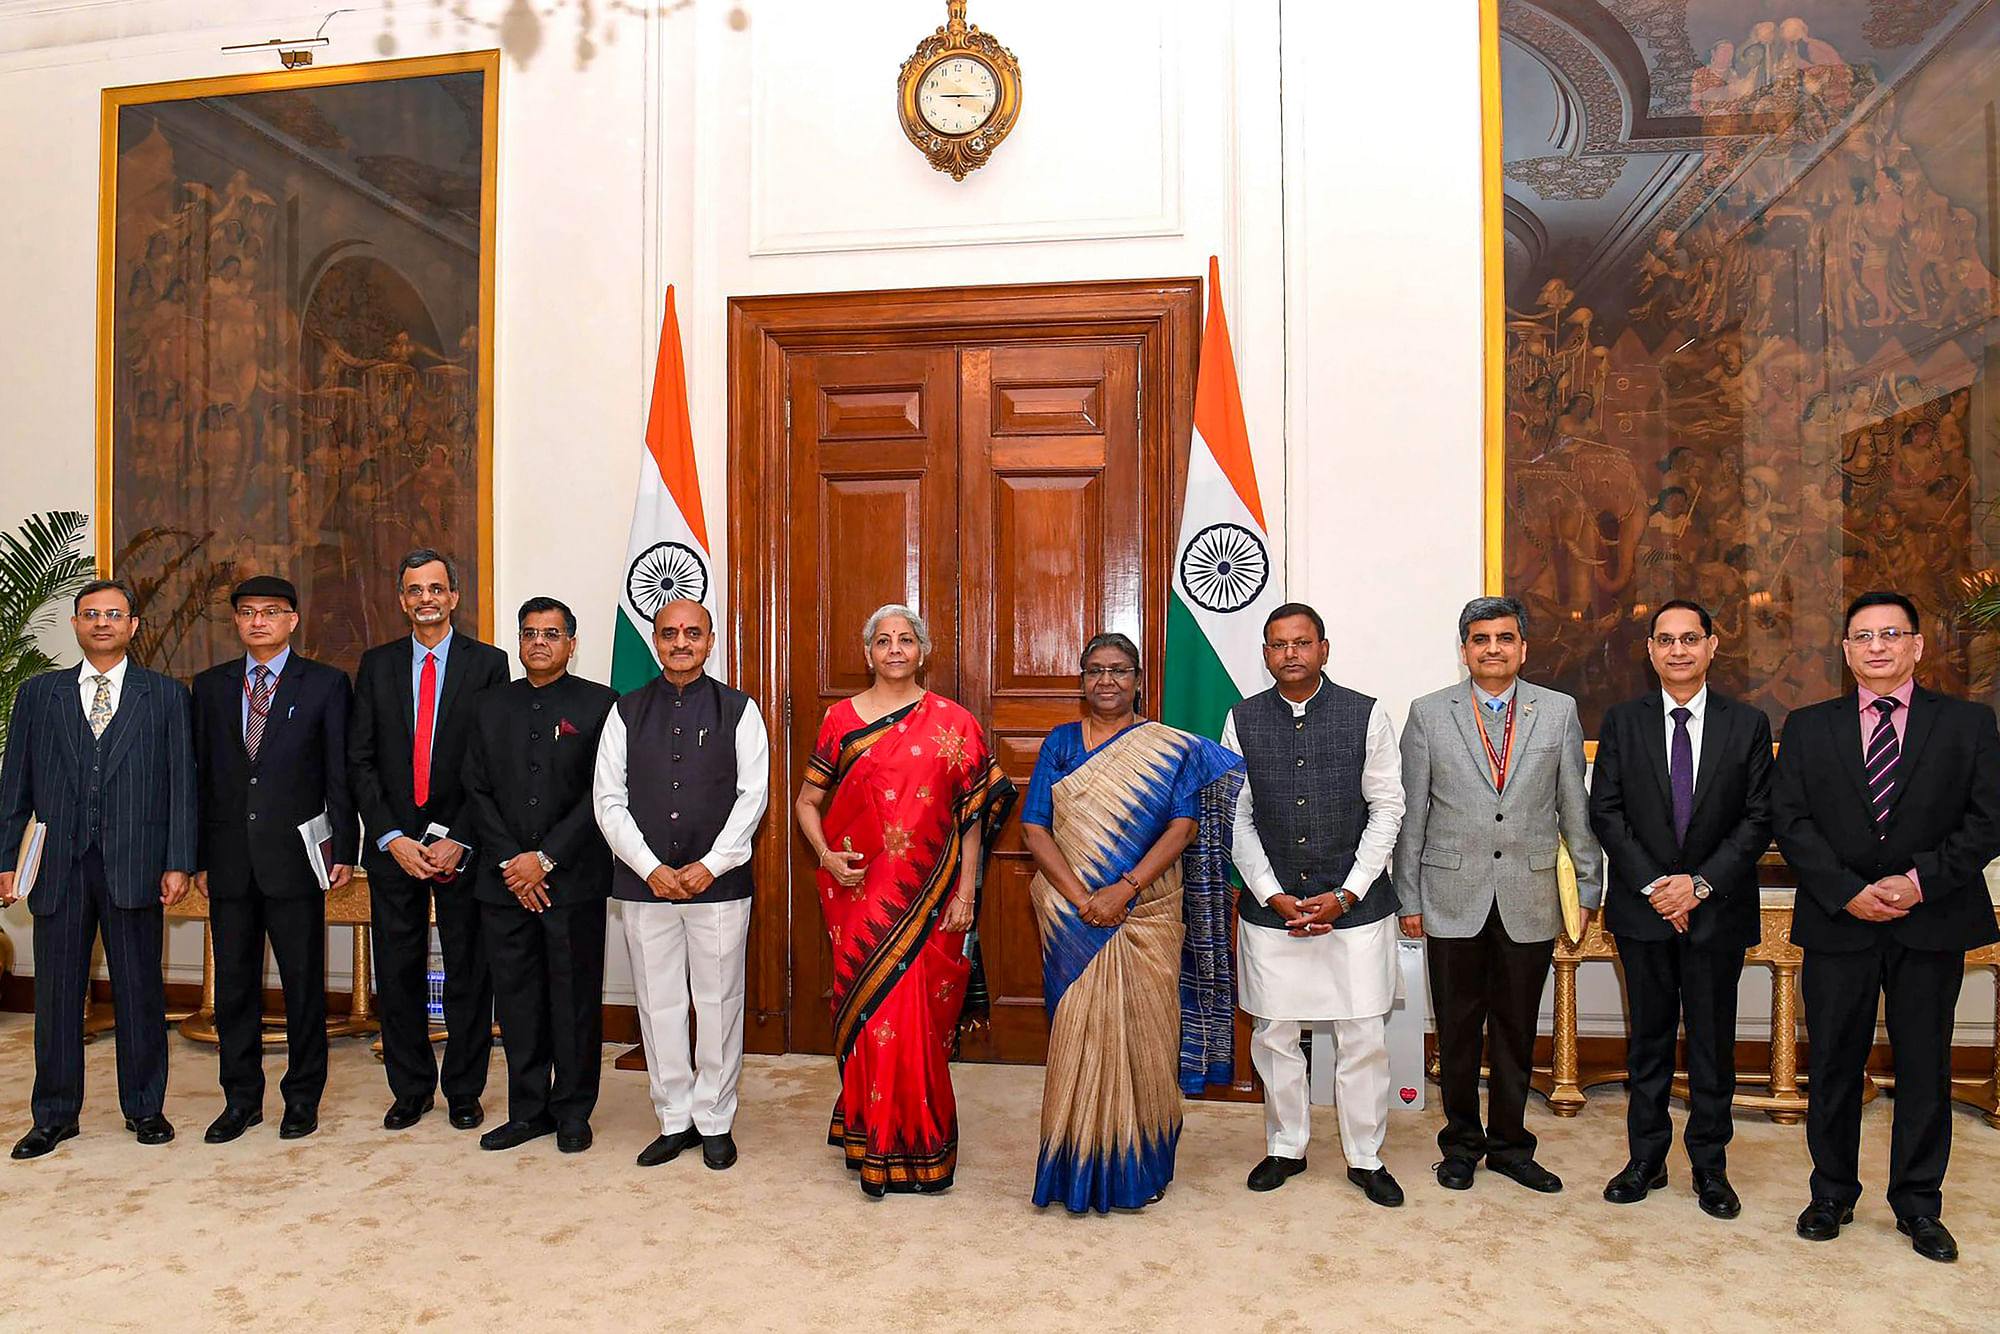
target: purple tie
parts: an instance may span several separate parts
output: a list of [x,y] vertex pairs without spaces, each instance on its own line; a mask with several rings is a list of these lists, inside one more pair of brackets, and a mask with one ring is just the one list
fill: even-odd
[[1676,843],[1684,842],[1690,824],[1694,802],[1693,751],[1688,725],[1692,712],[1683,706],[1672,708],[1671,713],[1675,725],[1669,765],[1669,775]]

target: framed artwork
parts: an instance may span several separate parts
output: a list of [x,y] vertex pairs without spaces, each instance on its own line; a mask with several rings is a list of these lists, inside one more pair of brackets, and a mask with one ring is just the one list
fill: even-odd
[[494,261],[498,52],[108,89],[103,96],[98,375],[98,553],[100,564],[135,585],[142,621],[134,651],[146,664],[184,677],[239,652],[226,595],[237,581],[254,573],[283,574],[301,591],[300,648],[351,671],[365,648],[404,629],[394,595],[394,565],[406,549],[428,545],[452,556],[462,577],[461,623],[490,637]]
[[1722,641],[1713,677],[1721,689],[1764,707],[1779,728],[1789,710],[1846,688],[1839,648],[1844,605],[1863,590],[1898,589],[1918,604],[1927,647],[1919,679],[1956,695],[1995,697],[2000,636],[1973,629],[1959,613],[2000,564],[2000,280],[2000,19],[1995,0],[1856,0],[1730,5],[1662,0],[1486,0],[1487,477],[1486,586],[1520,597],[1529,608],[1530,675],[1578,697],[1587,735],[1610,704],[1656,687],[1643,650],[1651,613],[1664,599],[1690,597],[1712,609]]

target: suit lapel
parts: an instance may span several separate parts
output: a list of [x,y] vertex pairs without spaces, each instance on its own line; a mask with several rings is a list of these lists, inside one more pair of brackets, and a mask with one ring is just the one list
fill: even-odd
[[[1718,774],[1727,734],[1733,725],[1735,711],[1730,702],[1719,696],[1711,688],[1707,701],[1690,817],[1690,829],[1695,815],[1699,813],[1711,790],[1716,785],[1712,780]],[[1664,736],[1661,729],[1655,728],[1655,734],[1664,746]]]
[[1508,760],[1510,776],[1526,751],[1537,724],[1542,701],[1539,689],[1524,681],[1518,681],[1516,687],[1516,713],[1511,751]]
[[434,722],[434,734],[448,716],[463,679],[471,668],[470,641],[456,641],[448,657],[443,680],[440,689],[436,718]]
[[1665,723],[1659,694],[1655,692],[1643,697],[1641,728],[1643,734],[1641,740],[1647,760],[1647,767],[1654,777],[1671,813],[1672,800],[1669,761],[1664,731]]
[[415,734],[414,691],[412,676],[415,661],[413,640],[406,634],[398,643],[398,648],[394,656],[395,672],[394,688],[405,738],[413,741]]
[[1494,790],[1491,768],[1475,712],[1480,706],[1469,692],[1476,688],[1467,685],[1467,692],[1460,695],[1452,707],[1452,715],[1464,740],[1476,770],[1487,784],[1490,790]]
[[1836,751],[1835,763],[1854,788],[1864,812],[1873,812],[1863,762],[1858,695],[1851,691],[1842,696],[1831,722],[1832,741]]
[[[296,701],[300,690],[301,665],[302,659],[295,653],[287,661],[284,672],[280,675],[267,718],[260,750],[260,759],[269,754],[274,738],[287,719],[291,708]],[[243,744],[239,729],[238,742]]]
[[72,772],[80,773],[83,756],[92,743],[87,716],[81,700],[79,676],[69,671],[58,684],[58,695],[54,703],[58,717],[66,722],[68,726],[58,729],[67,741]]
[[104,767],[107,778],[121,762],[140,726],[135,717],[139,710],[150,707],[148,701],[151,690],[146,674],[139,669],[128,666],[122,692],[122,698],[102,740],[105,754]]
[[1938,710],[1936,698],[1927,690],[1917,686],[1913,691],[1906,725],[1897,766],[1897,780],[1890,807],[1892,815],[1900,806],[1910,786],[1915,764],[1931,735]]

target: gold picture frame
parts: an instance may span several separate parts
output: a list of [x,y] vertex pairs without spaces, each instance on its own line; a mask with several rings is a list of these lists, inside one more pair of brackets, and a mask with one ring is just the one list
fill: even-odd
[[183,678],[236,650],[227,622],[226,587],[249,573],[283,573],[302,591],[301,647],[350,671],[368,644],[401,629],[393,594],[395,546],[436,545],[460,562],[467,624],[490,641],[494,618],[493,463],[499,55],[497,50],[108,88],[102,94],[96,360],[96,541],[99,569],[134,579],[142,594],[139,657]]

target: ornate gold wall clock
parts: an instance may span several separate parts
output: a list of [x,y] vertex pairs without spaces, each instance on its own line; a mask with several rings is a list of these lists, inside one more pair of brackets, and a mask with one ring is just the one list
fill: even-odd
[[933,167],[959,180],[988,161],[995,147],[1008,135],[1018,118],[1022,97],[1021,72],[1016,58],[991,35],[966,22],[967,0],[947,0],[948,22],[920,44],[899,72],[899,111],[904,132]]

